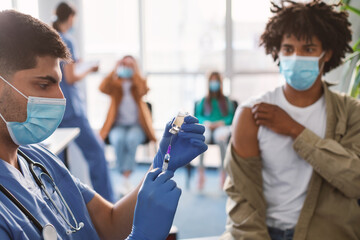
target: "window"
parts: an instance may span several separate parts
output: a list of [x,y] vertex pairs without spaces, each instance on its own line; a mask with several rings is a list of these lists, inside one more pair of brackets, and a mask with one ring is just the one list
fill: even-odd
[[146,71],[153,72],[205,72],[214,69],[221,71],[225,71],[225,13],[226,1],[220,0],[174,0],[170,1],[166,0],[153,0],[151,1],[143,1],[145,6],[144,22],[145,30],[145,55],[144,64]]
[[13,9],[12,2],[12,0],[2,0],[0,6],[0,10],[11,9]]
[[16,9],[21,12],[28,14],[36,18],[39,18],[39,13],[38,0],[17,0],[15,1],[16,5]]
[[255,72],[277,72],[277,67],[273,62],[271,56],[266,56],[263,47],[259,47],[260,37],[264,30],[269,17],[271,16],[270,7],[271,5],[269,0],[254,0],[245,2],[241,0],[232,0],[233,37],[234,67],[234,72],[239,73],[246,72],[244,73]]
[[96,0],[87,0],[82,2],[83,18],[83,34],[84,60],[86,61],[95,60],[100,61],[100,66],[99,73],[89,75],[86,80],[86,89],[87,111],[88,117],[93,128],[97,129],[101,128],[105,120],[110,100],[109,96],[100,93],[98,88],[103,78],[114,68],[116,61],[125,55],[129,55],[139,56],[139,10],[138,1],[130,0],[108,0],[105,2],[100,2]]
[[232,89],[234,89],[231,95],[232,98],[238,101],[239,104],[243,103],[247,100],[252,97],[258,96],[274,88],[283,84],[285,80],[278,74],[265,73],[261,74],[243,74],[235,76],[232,82]]
[[101,66],[101,72],[106,73],[112,69],[115,63],[121,56],[130,54],[132,55],[139,56],[139,18],[138,1],[130,0],[109,0],[105,2],[100,2],[96,0],[87,0],[83,2],[83,15],[84,43],[85,59],[95,59],[100,60]]
[[39,18],[38,7],[38,0],[1,0],[0,6],[0,10],[11,9],[15,9],[20,12],[27,14],[28,14],[34,17]]

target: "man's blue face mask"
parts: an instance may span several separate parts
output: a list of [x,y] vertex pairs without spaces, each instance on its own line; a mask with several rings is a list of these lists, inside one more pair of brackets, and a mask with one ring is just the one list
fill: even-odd
[[324,52],[318,57],[298,56],[294,55],[290,56],[285,56],[281,55],[279,56],[280,62],[280,73],[285,77],[286,81],[290,86],[299,91],[304,91],[309,89],[312,87],[320,73],[319,64],[319,60],[324,56],[325,52]]
[[33,97],[31,96],[27,97],[2,77],[0,76],[2,80],[27,99],[27,118],[25,122],[7,122],[0,113],[0,118],[5,122],[10,135],[14,143],[20,145],[24,145],[38,143],[44,140],[50,136],[56,129],[62,120],[65,111],[66,103],[66,98],[57,99],[59,98],[51,98]]

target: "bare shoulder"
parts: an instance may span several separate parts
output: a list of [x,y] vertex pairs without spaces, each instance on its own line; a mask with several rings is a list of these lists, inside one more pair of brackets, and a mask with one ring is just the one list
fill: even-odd
[[257,138],[258,126],[256,125],[250,108],[238,108],[235,114],[233,122],[233,132],[232,143],[235,151],[239,156],[244,158],[258,156],[260,155],[260,152]]

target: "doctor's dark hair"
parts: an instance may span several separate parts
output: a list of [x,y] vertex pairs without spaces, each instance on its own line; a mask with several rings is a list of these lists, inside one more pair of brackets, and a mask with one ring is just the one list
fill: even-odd
[[308,3],[299,3],[288,0],[281,0],[281,6],[276,5],[273,1],[271,11],[276,14],[269,19],[264,32],[260,39],[260,45],[264,45],[267,54],[271,54],[275,62],[278,58],[278,54],[280,50],[281,44],[284,34],[293,35],[298,39],[304,39],[309,42],[313,36],[316,36],[322,44],[323,50],[332,50],[333,53],[331,58],[324,66],[324,73],[328,72],[340,65],[347,52],[353,52],[349,44],[352,37],[350,28],[351,24],[348,20],[348,12],[338,12],[333,9],[340,5],[329,5],[319,0],[314,0]]
[[49,56],[69,61],[70,53],[57,32],[47,25],[39,20],[34,18],[29,15],[23,14],[13,10],[7,10],[3,11],[0,11],[0,76],[10,76],[17,71],[34,68],[37,64],[37,57]]
[[53,28],[59,32],[60,32],[59,24],[66,22],[70,16],[75,15],[76,13],[75,9],[65,2],[60,2],[62,3],[59,3],[55,11],[56,19],[53,23]]

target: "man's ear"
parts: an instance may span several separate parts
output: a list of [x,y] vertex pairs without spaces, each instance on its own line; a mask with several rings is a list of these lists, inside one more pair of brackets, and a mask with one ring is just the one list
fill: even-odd
[[333,54],[333,51],[329,49],[330,50],[326,50],[326,52],[324,56],[324,61],[325,63],[329,61],[331,58]]

